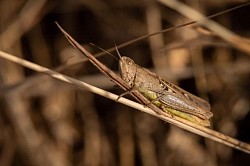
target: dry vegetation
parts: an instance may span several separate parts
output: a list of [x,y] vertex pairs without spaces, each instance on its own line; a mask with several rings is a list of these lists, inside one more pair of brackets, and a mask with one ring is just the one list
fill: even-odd
[[[250,155],[200,137],[168,124],[156,118],[87,91],[51,78],[0,58],[0,165],[6,166],[13,165],[57,165],[61,166],[76,165],[145,165],[209,165],[244,165],[250,162]],[[150,0],[129,1],[99,0],[88,1],[80,0],[55,0],[51,1],[41,0],[1,0],[0,5],[0,49],[41,65],[52,69],[56,69],[65,74],[118,94],[124,93],[104,76],[78,52],[71,46],[57,27],[55,21],[59,23],[78,41],[84,45],[90,52],[95,53],[100,51],[88,43],[93,43],[105,49],[113,47],[115,43],[119,45],[132,39],[167,28],[186,23],[190,20],[171,9],[156,1]],[[190,25],[135,42],[125,47],[119,49],[122,54],[131,57],[141,66],[152,69],[160,76],[209,101],[214,115],[212,119],[213,129],[248,143],[250,142],[250,112],[250,53],[242,46],[244,41],[249,37],[250,21],[248,17],[250,6],[246,6],[213,18],[213,20],[244,38],[236,44],[221,38],[221,34],[209,31],[197,25]],[[186,0],[185,3],[201,13],[207,16],[247,2],[243,0],[230,0],[224,1],[212,0],[208,1],[202,0],[198,1]],[[118,62],[109,55],[103,55],[98,59],[114,70],[118,71]],[[71,67],[71,63],[79,63]]]

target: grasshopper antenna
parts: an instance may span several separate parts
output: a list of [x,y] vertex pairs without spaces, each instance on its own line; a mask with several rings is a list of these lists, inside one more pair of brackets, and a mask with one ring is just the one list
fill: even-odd
[[115,48],[118,55],[120,59],[122,58],[121,54],[119,52],[117,45],[115,43]]
[[[110,55],[118,61],[120,60],[116,58],[118,57],[116,57],[112,54],[104,49],[92,43],[90,43],[91,45],[97,48]],[[119,53],[118,51],[118,55],[121,55]]]

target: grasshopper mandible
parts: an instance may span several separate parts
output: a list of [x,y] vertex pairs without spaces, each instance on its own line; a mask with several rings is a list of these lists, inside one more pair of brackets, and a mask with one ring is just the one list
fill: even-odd
[[165,112],[170,112],[170,113],[200,125],[205,126],[209,126],[210,124],[209,119],[214,115],[210,111],[211,108],[209,103],[202,99],[192,94],[169,82],[162,79],[154,73],[138,65],[131,59],[125,56],[121,56],[117,48],[117,52],[120,57],[119,64],[120,68],[120,72],[122,79],[128,83],[132,87],[131,90],[137,90],[147,98],[154,104],[158,106],[159,108]]

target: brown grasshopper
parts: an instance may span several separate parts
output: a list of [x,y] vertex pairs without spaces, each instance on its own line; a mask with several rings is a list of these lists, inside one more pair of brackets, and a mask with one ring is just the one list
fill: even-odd
[[[143,95],[147,98],[154,104],[159,107],[162,111],[170,113],[200,125],[205,126],[210,126],[209,118],[213,117],[213,113],[209,111],[211,108],[209,103],[202,99],[192,94],[169,82],[164,80],[154,73],[138,65],[131,59],[125,56],[121,56],[119,52],[117,47],[115,47],[118,54],[120,58],[119,62],[120,72],[122,79],[128,83],[132,87],[131,90],[120,95],[117,100],[119,100],[120,97],[130,93],[135,90],[139,91]],[[89,43],[92,45],[107,53],[116,59],[112,54],[101,48],[97,46],[92,43]]]
[[125,56],[121,56],[117,49],[117,52],[120,57],[119,65],[122,79],[126,81],[132,88],[132,91],[137,90],[147,98],[154,104],[160,108],[165,112],[170,112],[170,113],[203,126],[209,126],[210,124],[208,119],[214,115],[210,111],[211,108],[209,103],[202,99],[192,94],[169,82],[162,79],[154,73],[138,65],[131,59]]

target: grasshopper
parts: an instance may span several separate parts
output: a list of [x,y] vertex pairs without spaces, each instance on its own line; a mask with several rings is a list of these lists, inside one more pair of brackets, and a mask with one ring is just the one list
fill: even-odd
[[119,64],[121,77],[125,81],[132,87],[130,92],[134,90],[137,90],[154,104],[159,107],[163,111],[178,116],[194,123],[204,126],[210,126],[209,118],[210,118],[214,115],[210,111],[211,108],[209,103],[202,99],[192,94],[169,82],[162,79],[154,73],[138,65],[131,59],[125,56],[121,56],[117,49],[117,52],[120,57]]

